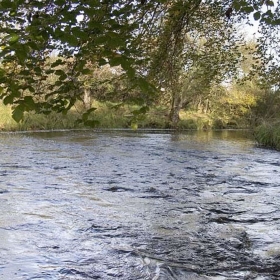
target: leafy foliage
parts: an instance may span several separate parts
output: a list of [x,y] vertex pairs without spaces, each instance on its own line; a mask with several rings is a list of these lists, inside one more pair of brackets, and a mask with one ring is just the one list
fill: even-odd
[[[255,68],[270,76],[275,84],[279,70],[274,58],[278,52],[276,48],[274,57],[268,54],[269,47],[275,43],[279,24],[279,7],[272,1],[233,1],[229,3],[224,1],[178,0],[137,1],[114,0],[110,1],[82,0],[48,0],[38,1],[20,0],[14,1],[4,0],[0,1],[0,62],[0,97],[6,105],[11,103],[14,107],[13,116],[16,121],[22,120],[25,111],[32,111],[49,114],[52,110],[66,114],[76,101],[83,99],[83,87],[88,86],[100,87],[100,84],[87,84],[85,78],[90,76],[94,69],[100,69],[108,64],[112,67],[119,67],[126,78],[126,87],[119,89],[129,96],[144,108],[161,97],[162,92],[156,90],[163,86],[169,89],[178,90],[182,83],[182,70],[208,71],[207,80],[220,79],[230,73],[236,60],[234,53],[234,45],[237,39],[237,33],[232,27],[235,22],[239,22],[253,15],[254,19],[260,22],[261,30],[265,36],[259,41],[258,54],[263,63]],[[88,123],[88,118],[81,118]],[[56,61],[51,60],[55,55]],[[270,34],[269,29],[274,30]]]
[[259,145],[266,147],[275,149],[280,150],[280,126],[279,122],[275,122],[273,123],[264,123],[256,128],[254,132],[255,137]]

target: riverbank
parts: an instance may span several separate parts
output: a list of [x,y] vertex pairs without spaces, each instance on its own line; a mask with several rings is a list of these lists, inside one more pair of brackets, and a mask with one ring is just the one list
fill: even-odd
[[276,122],[272,122],[270,123],[266,122],[256,128],[254,134],[256,140],[259,144],[261,146],[278,150],[280,150],[280,122],[278,121]]
[[[139,107],[130,105],[116,106],[115,104],[107,103],[101,103],[95,102],[93,105],[96,109],[89,118],[95,121],[95,126],[99,128],[145,128],[166,129],[171,127],[168,121],[168,115],[169,111],[167,107],[161,106],[151,108],[143,114],[139,113]],[[23,121],[18,123],[13,120],[11,107],[0,104],[0,131],[19,131],[42,130],[69,129],[74,129],[85,128],[85,125],[81,122],[77,122],[77,119],[82,119],[85,111],[82,104],[78,104],[66,114],[56,113],[54,112],[47,115],[42,114],[26,113]],[[237,129],[242,128],[248,128],[245,123],[241,123],[226,119],[227,118],[222,119],[212,115],[190,111],[182,111],[180,114],[180,120],[177,125],[177,130],[200,130],[223,129],[233,128]]]

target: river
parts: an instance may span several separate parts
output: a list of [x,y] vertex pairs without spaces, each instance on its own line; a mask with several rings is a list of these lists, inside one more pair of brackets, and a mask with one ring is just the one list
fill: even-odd
[[258,148],[245,131],[191,132],[177,133],[165,131],[90,131],[72,131],[13,133],[0,133],[0,280],[62,279],[73,280],[95,279],[200,280],[275,280],[280,278],[280,152]]

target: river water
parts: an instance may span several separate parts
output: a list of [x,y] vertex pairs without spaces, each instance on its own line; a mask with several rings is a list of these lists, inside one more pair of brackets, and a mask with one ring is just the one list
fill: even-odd
[[247,137],[247,131],[194,132],[178,133],[159,131],[62,131],[58,132],[0,133],[0,280],[55,279],[79,280],[86,279],[128,279],[225,280],[245,279],[266,280],[280,279],[280,152],[257,148],[253,140]]

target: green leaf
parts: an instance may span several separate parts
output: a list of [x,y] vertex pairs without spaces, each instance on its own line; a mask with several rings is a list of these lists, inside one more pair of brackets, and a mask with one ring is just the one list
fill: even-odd
[[24,109],[23,111],[22,105],[18,105],[13,111],[12,115],[13,119],[17,122],[19,122],[23,119],[24,113]]
[[24,103],[26,107],[30,110],[34,110],[36,106],[36,105],[32,97],[33,96],[25,96],[24,99]]
[[81,73],[85,75],[87,75],[91,73],[92,71],[89,69],[85,69],[81,70]]
[[127,67],[129,68],[125,69],[127,74],[130,79],[134,78],[136,73],[135,69],[131,68],[133,67]]
[[138,80],[138,84],[142,91],[143,90],[145,92],[149,92],[153,90],[154,90],[154,89],[150,83],[148,82],[143,78],[139,78]]
[[274,6],[274,1],[267,1],[264,3],[268,6]]
[[53,73],[56,73],[54,74],[59,76],[59,80],[61,81],[66,79],[67,77],[67,76],[63,70],[57,70]]
[[95,38],[94,42],[96,43],[94,44],[100,44],[98,45],[107,44],[108,40],[108,37],[104,36],[100,36],[96,38]]
[[29,48],[28,46],[23,44],[24,45],[17,45],[17,48],[15,49],[15,53],[21,63],[24,63],[28,56],[29,52]]
[[54,32],[54,34],[53,34],[56,39],[61,39],[62,38],[64,34],[62,30],[60,28],[56,28]]
[[64,39],[72,46],[77,46],[79,42],[77,38],[73,35],[65,35]]
[[55,86],[59,86],[63,85],[63,82],[60,80],[55,82]]
[[4,57],[8,54],[9,54],[11,50],[10,49],[10,48],[6,46],[2,48],[2,51],[0,47],[0,58],[3,57]]
[[30,75],[30,71],[28,70],[21,70],[19,74],[25,76],[26,76]]
[[272,24],[273,25],[280,25],[280,19],[277,19],[273,21]]
[[99,66],[103,66],[109,63],[108,62],[108,61],[103,58],[101,58],[100,60],[99,58],[98,64]]
[[127,70],[131,68],[131,63],[127,57],[122,56],[121,63],[122,68],[125,70]]
[[14,44],[14,43],[18,42],[19,39],[19,35],[18,35],[14,33],[14,34],[9,35],[9,42],[10,44]]
[[51,64],[52,69],[53,68],[62,64],[63,64],[63,61],[61,59],[57,59],[56,61]]
[[107,42],[108,46],[113,49],[116,49],[120,47],[125,46],[125,42],[122,38],[118,37],[120,38],[115,37],[117,38],[110,38]]
[[262,14],[261,21],[266,23],[267,24],[273,24],[273,14],[271,10],[270,10],[266,11],[266,12]]
[[29,84],[28,89],[29,91],[33,93],[35,93],[35,89],[31,86]]
[[42,30],[42,32],[41,30],[39,34],[46,42],[48,40],[50,35],[49,34],[46,30]]
[[256,21],[260,19],[261,15],[260,11],[257,11],[259,12],[255,12],[253,15],[255,21],[256,19]]
[[67,75],[65,73],[63,76],[62,74],[59,78],[59,80],[64,81],[67,77]]
[[84,31],[80,29],[82,28],[77,27],[73,27],[72,29],[72,33],[74,36],[83,40],[87,40],[88,38],[88,34]]
[[233,1],[233,4],[232,4],[235,10],[238,11],[242,8],[242,4],[241,1]]
[[14,100],[14,96],[13,95],[10,95],[6,96],[3,100],[3,104],[5,105],[12,104]]
[[47,74],[51,74],[55,72],[55,70],[49,69],[44,72]]
[[120,55],[115,55],[114,57],[109,60],[109,63],[111,67],[117,66],[123,63],[124,63],[124,58]]
[[254,7],[250,6],[244,6],[246,7],[242,7],[241,10],[249,14],[250,13],[254,11]]
[[65,0],[55,0],[55,4],[59,6],[63,6],[65,4]]
[[0,68],[0,78],[4,77],[5,75],[5,71],[4,70]]
[[39,46],[33,41],[30,41],[27,43],[28,47],[29,45],[31,49],[32,48],[34,50],[40,50]]
[[2,0],[0,3],[1,7],[5,9],[13,8],[14,4],[11,0]]
[[33,69],[36,74],[39,75],[42,73],[42,69],[39,67],[34,67],[34,69]]

